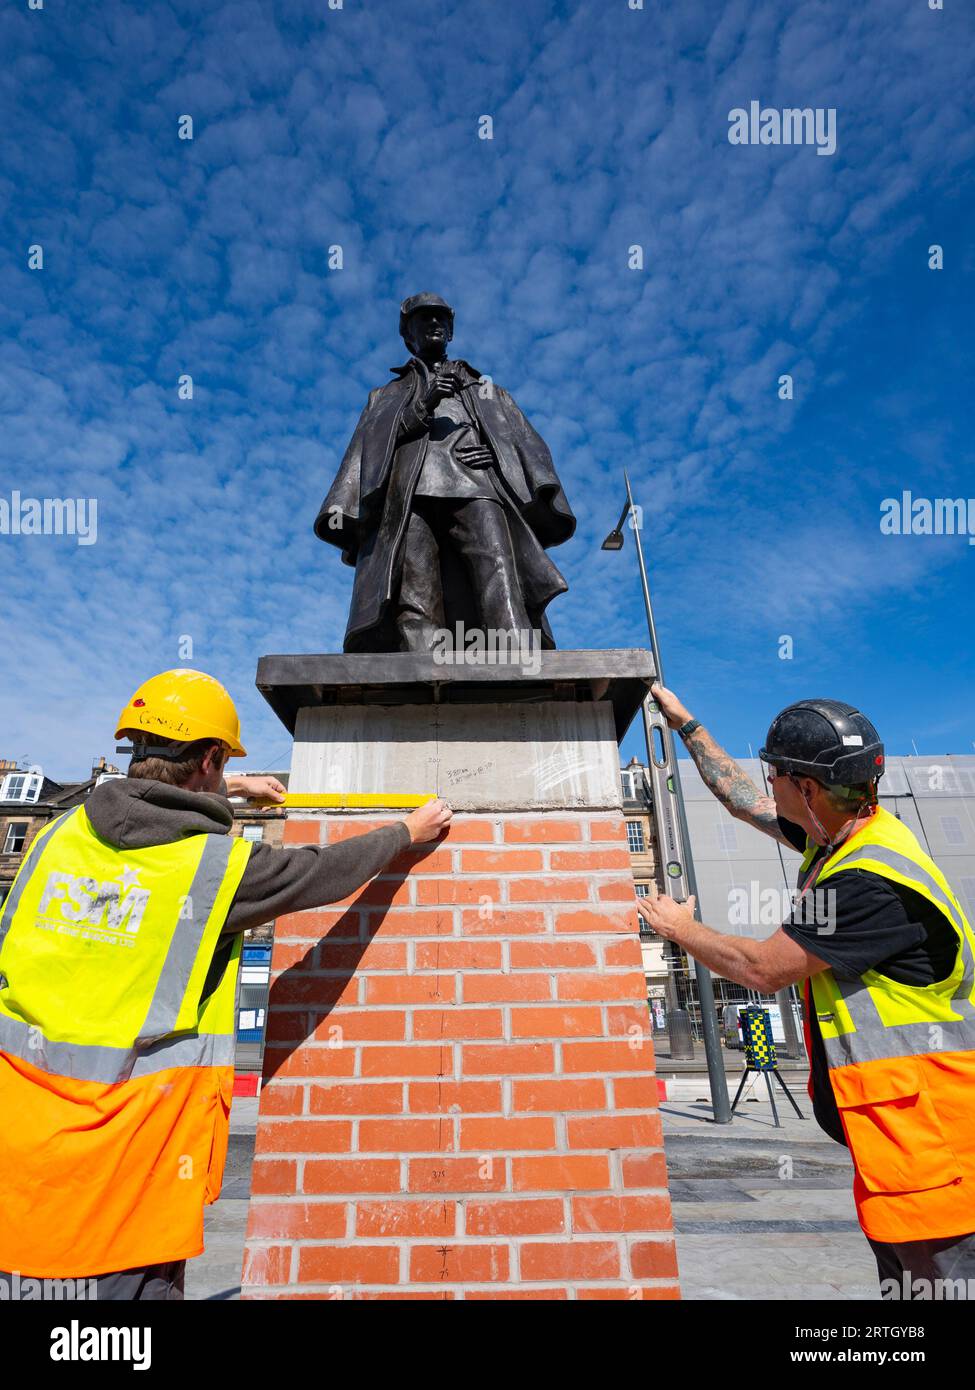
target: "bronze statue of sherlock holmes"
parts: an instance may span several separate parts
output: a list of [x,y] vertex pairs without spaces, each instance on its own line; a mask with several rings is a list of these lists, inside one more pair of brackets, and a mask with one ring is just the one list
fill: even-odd
[[556,647],[544,608],[569,586],[545,550],[571,538],[576,525],[546,445],[507,393],[464,361],[445,356],[454,326],[454,310],[438,295],[423,292],[403,301],[399,330],[412,356],[393,371],[394,379],[371,392],[343,460],[314,525],[317,536],[341,548],[343,560],[356,569],[344,648],[346,652],[431,651],[447,629],[507,630],[548,648]]

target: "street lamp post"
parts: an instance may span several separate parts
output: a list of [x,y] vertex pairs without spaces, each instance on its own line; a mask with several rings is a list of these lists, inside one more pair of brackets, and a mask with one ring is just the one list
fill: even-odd
[[[729,1123],[732,1119],[727,1084],[714,1001],[712,974],[702,963],[695,961],[695,973],[702,1016],[702,1027],[715,1123]],[[649,632],[650,644],[658,684],[665,684],[638,519],[628,476],[624,469],[627,499],[616,527],[602,544],[602,550],[622,550],[624,541],[623,525],[628,513],[632,520]],[[672,732],[666,722],[661,732],[668,766],[673,768],[674,798],[683,852],[683,865],[688,894],[694,896],[697,903],[696,915],[700,921],[700,906],[681,782],[675,756]],[[644,704],[644,724],[649,764],[654,758],[650,728]]]

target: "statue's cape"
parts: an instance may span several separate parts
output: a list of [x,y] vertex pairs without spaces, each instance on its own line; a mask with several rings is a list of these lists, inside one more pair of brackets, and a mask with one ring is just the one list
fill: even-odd
[[[401,416],[422,385],[421,367],[413,361],[394,369],[395,379],[371,392],[344,457],[314,524],[317,537],[341,548],[343,561],[356,569],[344,650],[398,650],[399,641],[391,622],[391,601],[397,593],[402,561],[402,543],[424,454],[425,436],[396,443]],[[499,386],[486,382],[464,361],[457,362],[471,380],[464,394],[498,460],[494,473],[505,505],[526,606],[534,624],[542,630],[544,645],[555,646],[543,612],[548,601],[569,587],[544,550],[571,538],[576,522],[558,478],[548,448],[508,394]],[[476,610],[461,595],[450,618],[477,627]],[[463,588],[463,576],[451,575],[450,592]]]

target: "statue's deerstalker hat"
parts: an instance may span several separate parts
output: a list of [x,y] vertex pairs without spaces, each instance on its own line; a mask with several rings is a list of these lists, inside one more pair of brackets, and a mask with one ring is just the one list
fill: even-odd
[[454,310],[443,298],[436,294],[428,292],[424,292],[410,296],[401,303],[400,310],[399,330],[402,337],[405,333],[406,325],[409,316],[418,309],[425,308],[441,308],[447,311],[450,321],[450,333],[453,334],[454,322]]

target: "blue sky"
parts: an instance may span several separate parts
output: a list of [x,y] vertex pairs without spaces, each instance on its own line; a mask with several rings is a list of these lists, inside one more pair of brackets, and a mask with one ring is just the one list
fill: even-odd
[[[0,756],[29,759],[57,778],[76,776],[112,747],[116,713],[142,676],[180,663],[180,637],[193,639],[192,665],[218,675],[239,699],[251,767],[283,765],[290,740],[253,687],[259,654],[341,650],[352,574],[310,529],[366,396],[405,355],[396,333],[398,300],[420,288],[442,292],[458,309],[454,350],[509,389],[548,442],[579,523],[574,540],[552,552],[572,586],[548,611],[559,647],[640,646],[646,633],[632,543],[616,556],[598,548],[620,511],[624,465],[641,503],[667,680],[734,754],[757,747],[775,710],[797,697],[827,695],[861,704],[897,754],[973,751],[972,647],[974,548],[962,537],[880,535],[882,498],[973,496],[973,14],[960,0],[932,13],[926,0],[695,0],[694,5],[605,0],[347,0],[339,11],[318,0],[87,4],[16,2],[0,18],[3,163],[0,169],[0,495],[98,498],[98,543],[80,547],[72,537],[0,536]],[[767,107],[836,107],[837,151],[728,143],[728,112],[755,99]],[[779,374],[794,375],[795,400],[778,399]],[[945,270],[928,270],[930,244],[944,245]],[[44,270],[27,269],[28,246],[44,246]],[[177,398],[180,374],[193,374],[194,400]],[[644,246],[644,270],[627,267],[630,245]],[[194,140],[176,138],[182,114],[193,116]],[[344,247],[344,269],[327,269],[332,244]],[[477,139],[483,114],[494,118],[494,140]],[[793,637],[793,659],[780,660],[780,636]],[[622,751],[641,752],[636,726]]]

